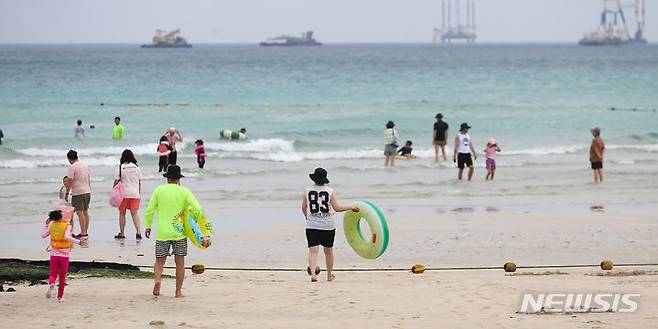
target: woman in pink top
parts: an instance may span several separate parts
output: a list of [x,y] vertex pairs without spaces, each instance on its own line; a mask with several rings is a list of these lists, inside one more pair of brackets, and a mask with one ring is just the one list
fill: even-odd
[[491,138],[488,141],[486,149],[484,151],[486,155],[486,167],[487,171],[486,180],[493,180],[496,168],[496,163],[495,161],[496,153],[501,151],[500,147],[496,143],[495,139]]
[[45,297],[51,298],[55,285],[56,278],[59,274],[59,285],[57,297],[59,302],[63,302],[63,296],[66,283],[66,278],[69,262],[69,257],[73,244],[80,244],[84,242],[73,237],[70,223],[63,220],[62,211],[56,210],[49,213],[48,219],[46,221],[41,236],[43,238],[50,237],[51,241],[47,249],[50,254],[50,266],[49,287]]

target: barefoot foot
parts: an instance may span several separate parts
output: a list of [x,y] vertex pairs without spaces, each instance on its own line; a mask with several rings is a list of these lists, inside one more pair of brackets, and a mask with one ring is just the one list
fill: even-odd
[[160,296],[160,294],[161,282],[155,282],[153,290],[153,295],[156,296]]
[[335,276],[334,274],[330,274],[329,276],[328,274],[327,281],[334,281],[336,277]]

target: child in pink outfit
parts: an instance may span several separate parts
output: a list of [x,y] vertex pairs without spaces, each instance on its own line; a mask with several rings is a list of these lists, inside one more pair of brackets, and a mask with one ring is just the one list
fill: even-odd
[[66,284],[66,279],[69,263],[69,255],[72,249],[73,244],[80,244],[84,242],[73,237],[71,225],[63,219],[61,210],[57,210],[49,213],[48,219],[47,219],[41,234],[42,238],[50,237],[51,242],[47,249],[50,254],[50,268],[49,287],[45,297],[51,298],[55,285],[56,278],[59,274],[59,285],[57,297],[58,302],[63,302],[64,289]]
[[496,164],[495,160],[496,156],[496,153],[501,151],[500,147],[496,143],[495,139],[492,138],[488,140],[486,149],[484,151],[486,155],[486,167],[487,171],[486,180],[493,180],[496,168]]

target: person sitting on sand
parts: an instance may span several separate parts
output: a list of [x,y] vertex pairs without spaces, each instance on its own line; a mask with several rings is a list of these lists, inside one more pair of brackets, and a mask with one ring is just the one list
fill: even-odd
[[327,171],[322,168],[317,168],[314,172],[308,175],[314,184],[306,188],[305,194],[303,198],[301,209],[306,221],[306,236],[309,250],[308,265],[308,270],[311,276],[311,282],[317,282],[317,274],[315,270],[317,264],[317,256],[319,252],[319,245],[322,245],[326,260],[327,276],[327,281],[332,281],[336,278],[333,272],[333,266],[334,260],[333,253],[333,249],[335,234],[335,224],[333,216],[335,212],[353,211],[358,212],[360,208],[352,207],[344,207],[339,205],[333,189],[325,185],[329,184],[327,177]]
[[471,180],[474,172],[473,161],[477,159],[477,156],[470,138],[468,132],[471,127],[466,123],[462,123],[460,126],[460,130],[454,141],[453,162],[457,162],[459,170],[458,173],[458,179],[461,180],[465,166],[468,166],[469,170],[468,175],[468,180]]
[[57,296],[57,302],[64,302],[64,291],[66,284],[66,278],[69,265],[69,257],[73,244],[83,244],[85,239],[79,240],[72,236],[72,228],[69,223],[64,221],[61,210],[57,210],[49,213],[48,218],[45,223],[41,236],[43,238],[50,237],[51,241],[47,249],[50,254],[50,267],[49,286],[46,294],[46,298],[51,298],[54,290],[57,277],[59,276],[59,284]]
[[412,144],[413,144],[411,140],[407,140],[404,147],[402,147],[398,150],[398,154],[402,157],[404,157],[408,159],[414,159],[417,157],[414,155],[412,155],[413,147],[412,149]]
[[502,151],[498,145],[495,140],[492,138],[488,140],[486,149],[484,151],[486,155],[486,164],[487,174],[485,180],[493,180],[495,175],[496,165],[495,159],[496,157],[496,153]]
[[590,148],[590,154],[589,158],[591,163],[591,167],[593,171],[593,177],[595,183],[603,183],[603,163],[605,148],[604,142],[600,136],[600,128],[592,128],[591,132],[593,136],[592,142]]
[[152,193],[145,215],[145,222],[146,226],[145,237],[150,238],[154,215],[156,215],[156,221],[157,231],[155,247],[155,263],[154,268],[155,282],[153,290],[153,296],[160,296],[161,280],[161,275],[168,256],[173,255],[175,260],[176,268],[176,283],[175,298],[183,297],[182,288],[185,275],[185,257],[187,253],[187,239],[183,232],[183,217],[189,208],[196,218],[203,218],[203,212],[199,203],[190,190],[185,187],[180,186],[180,178],[184,177],[179,166],[171,164],[163,175],[167,180],[167,184],[160,185]]

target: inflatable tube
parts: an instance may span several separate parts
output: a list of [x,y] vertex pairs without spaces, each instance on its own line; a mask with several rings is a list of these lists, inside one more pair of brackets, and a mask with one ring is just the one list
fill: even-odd
[[[389,233],[387,224],[385,218],[380,210],[373,204],[365,200],[354,202],[353,207],[357,207],[361,210],[358,212],[349,211],[344,214],[344,232],[347,241],[354,251],[360,256],[367,259],[373,259],[377,258],[383,254],[387,248],[389,240]],[[366,221],[370,228],[371,236],[366,239],[360,229],[359,224],[362,217]]]
[[220,138],[226,139],[229,140],[244,140],[246,139],[246,135],[237,131],[227,130],[221,130],[220,133]]
[[[189,208],[184,217],[183,226],[184,234],[196,247],[204,249],[209,247],[211,244],[211,240],[213,233],[212,225],[205,216],[201,218],[196,218]],[[203,242],[203,237],[207,238],[206,239],[206,243]]]
[[416,157],[415,155],[405,156],[398,155],[394,158],[397,160],[401,160],[405,161],[408,160],[412,160],[416,159]]

